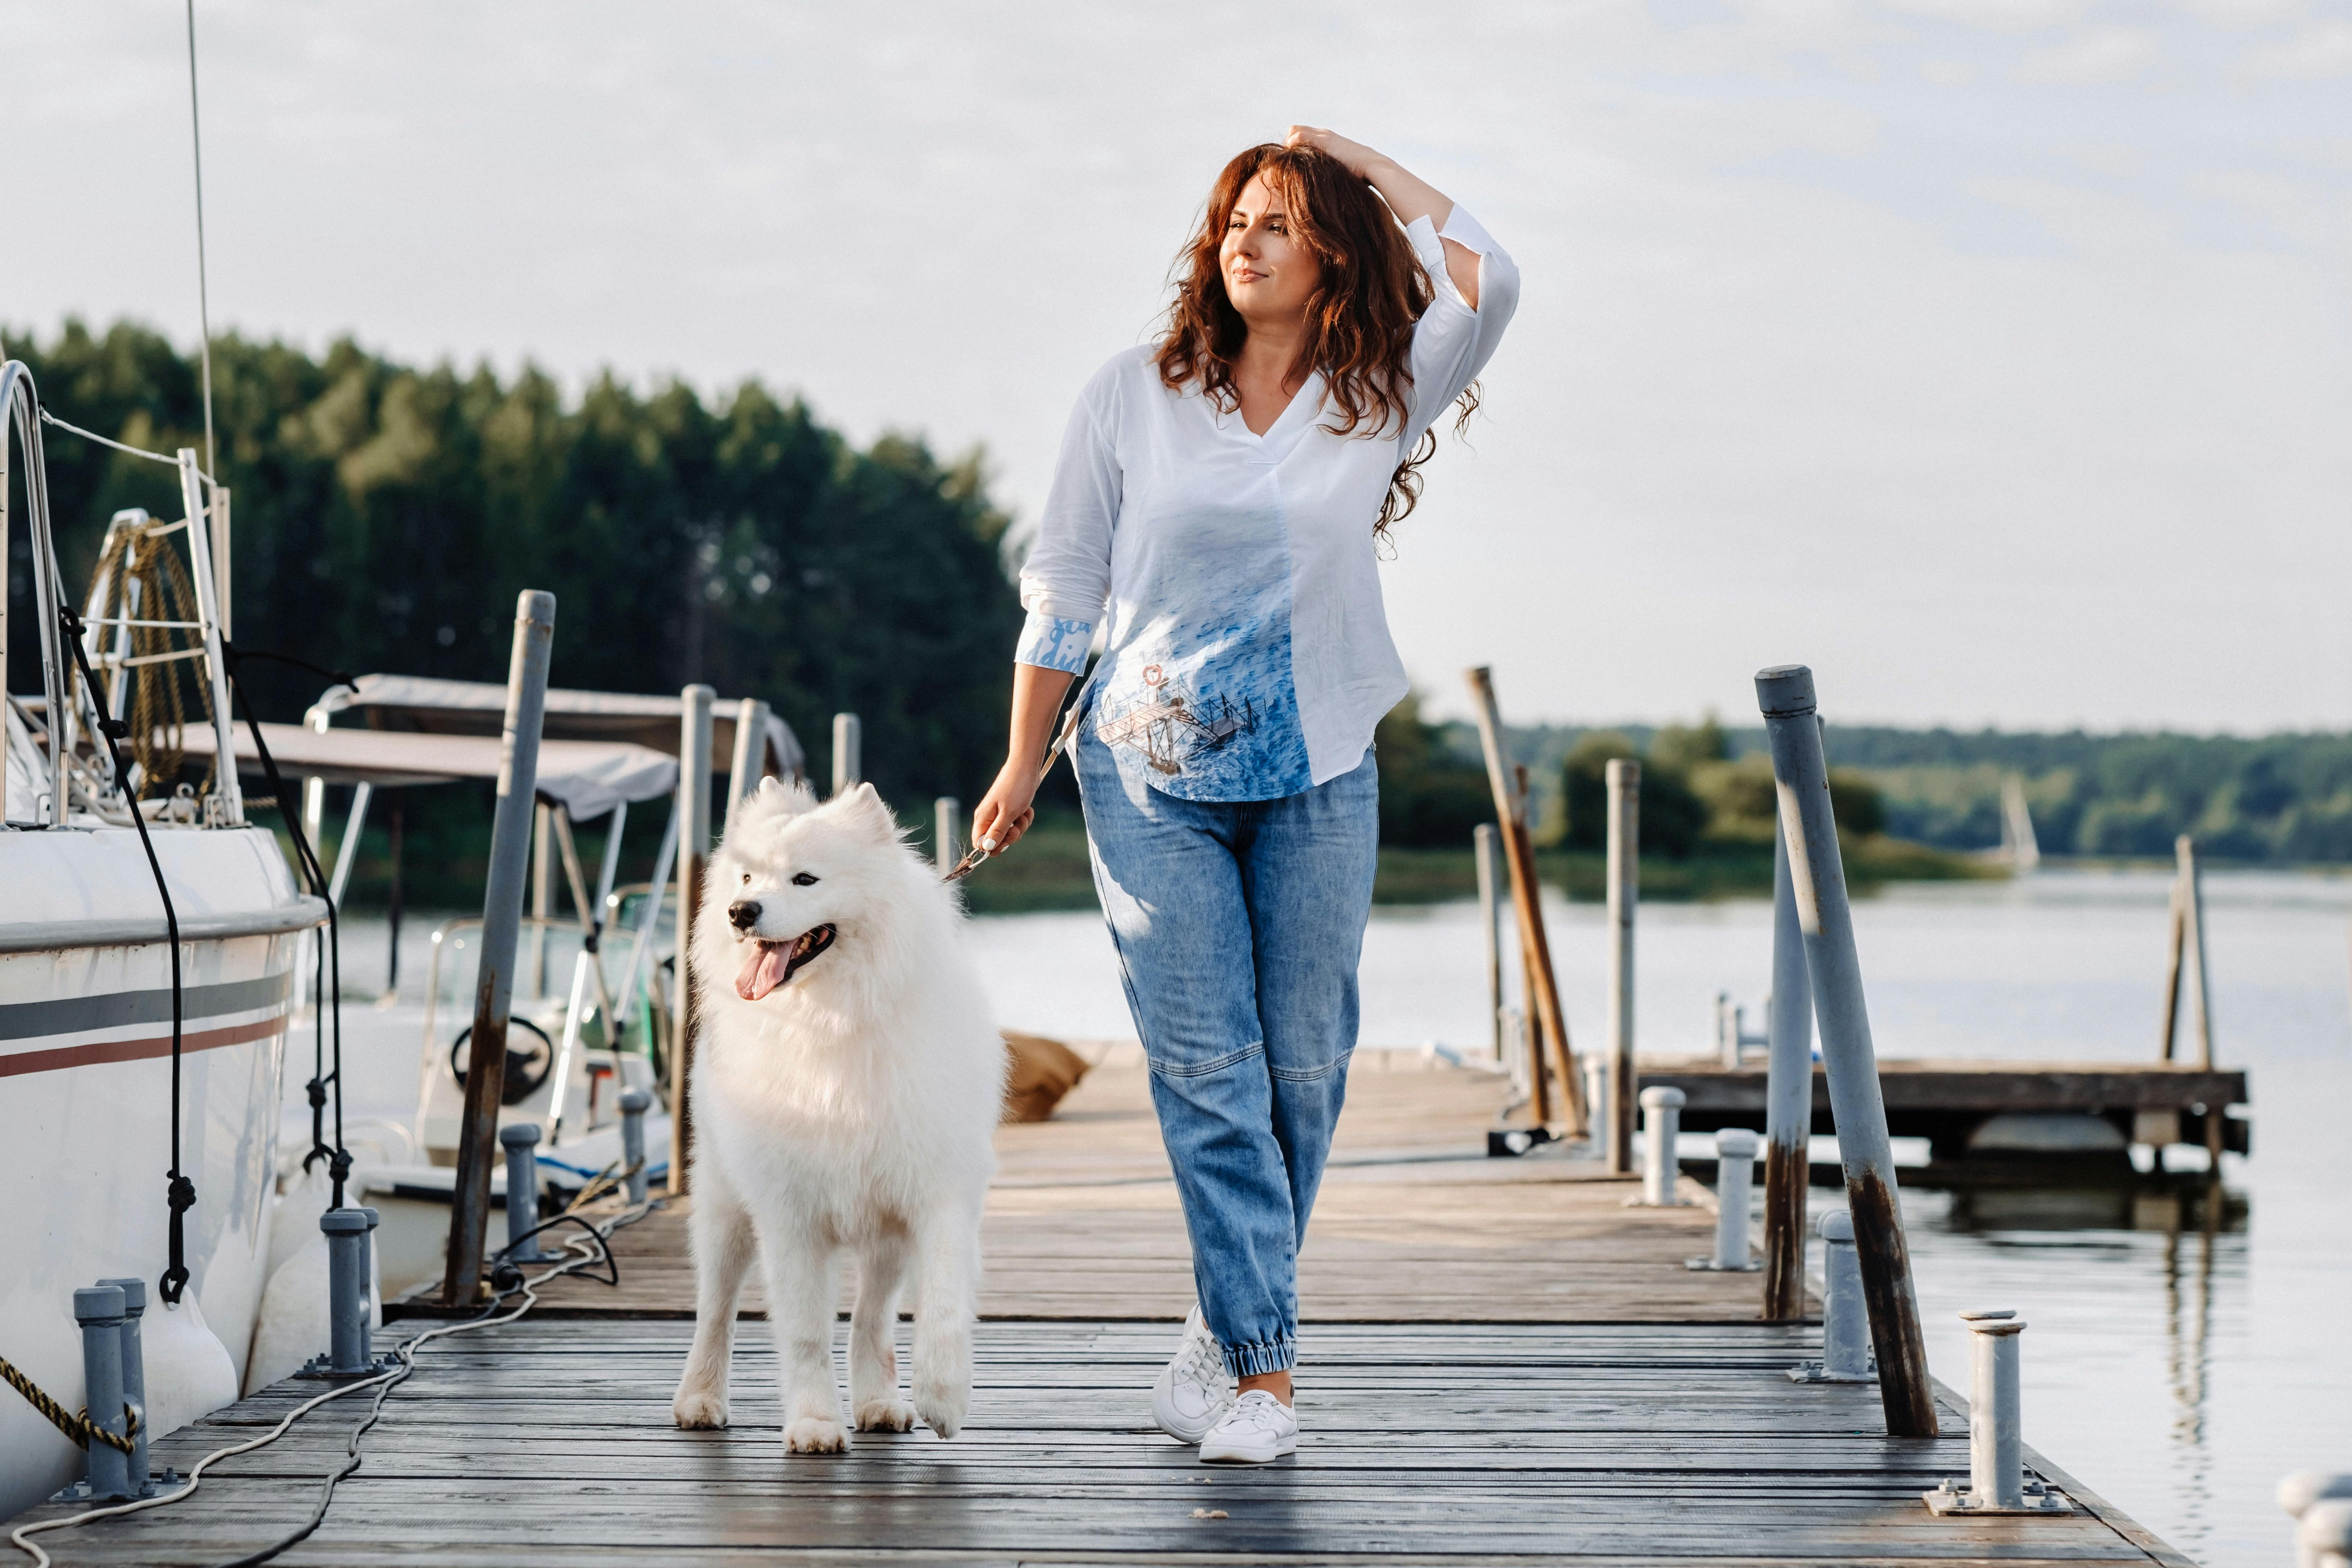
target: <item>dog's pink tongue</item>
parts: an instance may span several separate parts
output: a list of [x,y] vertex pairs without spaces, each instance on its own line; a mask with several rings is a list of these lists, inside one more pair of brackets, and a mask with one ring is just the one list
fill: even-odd
[[736,984],[739,995],[746,1001],[758,1002],[782,984],[785,976],[786,954],[782,945],[761,942],[754,945],[752,953],[740,973]]

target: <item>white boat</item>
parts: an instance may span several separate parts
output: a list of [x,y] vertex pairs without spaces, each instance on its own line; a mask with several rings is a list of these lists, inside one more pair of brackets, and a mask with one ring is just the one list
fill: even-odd
[[[144,1279],[150,1430],[167,1430],[238,1396],[271,1258],[281,1087],[299,934],[324,920],[325,901],[300,894],[272,833],[247,824],[233,775],[204,795],[151,804],[148,835],[178,918],[182,1018],[174,1092],[172,951],[157,880],[92,727],[86,689],[75,678],[57,612],[65,596],[48,537],[37,399],[24,365],[0,369],[0,542],[14,542],[6,510],[11,436],[33,537],[34,612],[43,617],[40,693],[7,696],[5,777],[0,787],[0,1181],[12,1198],[0,1214],[0,1353],[71,1408],[81,1404],[81,1355],[71,1291],[110,1276]],[[184,552],[196,586],[197,616],[179,629],[220,716],[227,714],[207,484],[189,452],[180,457],[186,519],[151,530]],[[79,1473],[80,1452],[26,1403],[0,1390],[0,1517],[17,1512]],[[178,1169],[194,1186],[184,1220],[184,1290],[176,1305],[164,1302],[176,1121]],[[88,649],[103,679],[117,679],[126,658],[116,626],[96,625]]]

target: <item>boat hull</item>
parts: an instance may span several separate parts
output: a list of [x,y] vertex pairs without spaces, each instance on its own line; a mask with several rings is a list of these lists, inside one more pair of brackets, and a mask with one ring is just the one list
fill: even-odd
[[[188,1320],[167,1322],[155,1286],[168,1262],[166,1176],[172,1163],[171,948],[156,937],[162,909],[136,834],[122,829],[0,834],[0,1184],[17,1199],[0,1212],[0,1352],[68,1405],[80,1405],[84,1379],[71,1291],[105,1277],[139,1277],[150,1282],[145,1342],[166,1356],[211,1350]],[[194,1181],[198,1200],[185,1219],[189,1291],[235,1382],[241,1382],[269,1256],[283,1071],[299,933],[324,913],[322,904],[299,897],[274,839],[260,829],[160,831],[153,837],[182,922],[181,1169]],[[0,1517],[21,1510],[79,1471],[79,1452],[20,1399],[0,1401]],[[220,1380],[205,1367],[159,1367],[151,1350],[152,1428],[165,1428],[204,1412],[166,1407],[166,1400],[204,1403]]]

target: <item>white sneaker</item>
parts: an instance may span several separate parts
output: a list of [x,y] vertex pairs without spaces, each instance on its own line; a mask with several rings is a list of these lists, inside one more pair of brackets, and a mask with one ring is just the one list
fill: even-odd
[[1295,1452],[1301,1427],[1293,1410],[1263,1388],[1245,1392],[1201,1442],[1200,1458],[1205,1462],[1265,1463]]
[[1208,1330],[1197,1303],[1187,1317],[1184,1337],[1175,1354],[1159,1374],[1152,1388],[1152,1409],[1157,1425],[1167,1434],[1188,1443],[1199,1443],[1234,1405],[1234,1380],[1228,1373],[1219,1345]]

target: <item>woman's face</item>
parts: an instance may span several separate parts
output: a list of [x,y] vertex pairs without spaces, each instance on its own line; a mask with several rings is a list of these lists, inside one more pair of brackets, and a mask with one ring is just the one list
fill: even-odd
[[1228,219],[1220,251],[1221,268],[1231,302],[1246,323],[1286,326],[1301,321],[1308,300],[1321,280],[1321,265],[1314,254],[1295,237],[1282,200],[1261,175],[1253,178],[1241,193]]

